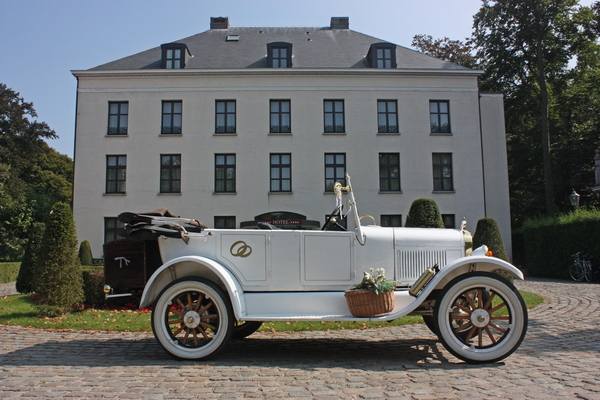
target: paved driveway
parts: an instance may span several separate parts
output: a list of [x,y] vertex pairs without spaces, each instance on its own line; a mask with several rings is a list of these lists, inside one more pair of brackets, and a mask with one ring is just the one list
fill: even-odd
[[248,398],[283,399],[295,398],[334,399],[390,398],[407,399],[460,399],[464,398],[539,399],[571,398],[576,399],[600,399],[600,285],[561,281],[532,280],[518,283],[518,288],[540,293],[547,301],[531,311],[528,335],[519,350],[503,362],[479,366],[462,363],[447,352],[423,324],[379,329],[292,333],[258,333],[244,340],[234,341],[214,360],[203,363],[173,360],[163,352],[150,334],[52,332],[9,326],[0,326],[0,398],[31,398],[216,399]]

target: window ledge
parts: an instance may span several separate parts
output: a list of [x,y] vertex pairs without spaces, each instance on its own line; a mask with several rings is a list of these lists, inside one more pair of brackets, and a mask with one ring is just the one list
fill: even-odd
[[324,132],[323,135],[331,135],[335,136],[338,135],[342,136],[346,135],[346,132]]
[[212,135],[215,136],[237,136],[237,133],[236,132],[230,133],[216,133],[216,132]]
[[128,134],[106,134],[105,137],[128,137]]
[[377,135],[380,136],[400,136],[400,132],[378,132]]
[[237,192],[214,192],[213,190],[213,195],[237,195]]
[[182,194],[181,192],[165,193],[160,192],[156,195],[161,196],[181,196]]
[[455,190],[439,191],[435,191],[435,190],[431,192],[434,194],[455,194],[456,192]]
[[382,194],[401,194],[404,193],[400,190],[401,191],[383,191],[381,190],[377,193]]
[[272,136],[292,136],[292,133],[290,132],[285,132],[287,133],[281,132],[271,132],[267,135]]
[[103,196],[126,196],[126,193],[103,193]]
[[159,137],[181,137],[184,135],[181,133],[173,134],[169,134],[161,133],[160,132]]
[[271,191],[267,194],[272,195],[291,195],[294,193],[291,191]]
[[452,132],[440,133],[434,133],[432,132],[431,131],[430,136],[453,136],[453,133]]

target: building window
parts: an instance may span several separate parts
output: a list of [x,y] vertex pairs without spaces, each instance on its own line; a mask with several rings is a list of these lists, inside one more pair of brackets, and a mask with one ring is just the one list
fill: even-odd
[[267,66],[270,68],[288,68],[292,67],[292,44],[284,42],[268,43],[267,46]]
[[291,133],[290,104],[290,100],[270,100],[270,133]]
[[370,48],[367,57],[372,68],[397,68],[396,55],[396,46],[391,43],[373,43]]
[[124,155],[112,155],[106,157],[106,193],[112,194],[115,193],[121,194],[126,192],[126,161],[127,157]]
[[170,43],[161,45],[162,56],[161,63],[161,67],[167,69],[180,69],[185,68],[186,64],[186,60],[189,52],[186,45],[182,43]]
[[109,102],[109,115],[108,128],[107,135],[127,135],[128,121],[128,102]]
[[292,189],[291,184],[291,154],[270,154],[270,192],[291,192]]
[[402,215],[400,214],[396,214],[392,215],[381,215],[381,226],[384,227],[401,227],[402,225]]
[[433,181],[434,191],[454,191],[453,184],[452,157],[452,153],[433,153],[432,160],[433,158]]
[[401,191],[400,182],[400,168],[399,153],[379,153],[379,173],[380,191],[384,192],[391,191]]
[[161,155],[160,191],[160,193],[181,193],[181,155]]
[[325,133],[341,133],[345,132],[344,111],[344,100],[324,100],[324,129]]
[[182,134],[182,101],[162,101],[162,125],[161,134]]
[[124,227],[122,222],[118,221],[117,217],[104,217],[104,243],[111,242],[118,239],[122,239],[122,237],[118,235],[119,230]]
[[214,219],[214,227],[217,229],[236,229],[236,217],[234,216],[215,216]]
[[346,155],[343,153],[325,153],[325,192],[333,192],[334,184],[338,182],[345,186],[346,159]]
[[216,100],[216,126],[215,133],[236,133],[236,100]]
[[448,229],[454,229],[456,228],[455,219],[455,215],[453,214],[442,214],[442,218],[444,225],[445,228]]
[[450,121],[449,106],[449,101],[430,101],[430,117],[431,133],[451,133]]
[[398,127],[397,106],[397,101],[393,100],[380,100],[377,102],[378,124],[378,133],[399,133]]
[[215,193],[236,193],[236,154],[215,154]]

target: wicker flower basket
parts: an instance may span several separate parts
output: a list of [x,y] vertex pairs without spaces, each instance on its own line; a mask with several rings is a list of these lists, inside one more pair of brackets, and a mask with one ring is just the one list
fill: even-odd
[[349,308],[353,316],[358,317],[371,317],[387,313],[393,310],[395,305],[395,297],[393,291],[385,291],[379,294],[377,294],[371,290],[359,289],[361,290],[349,290],[345,291],[345,296]]

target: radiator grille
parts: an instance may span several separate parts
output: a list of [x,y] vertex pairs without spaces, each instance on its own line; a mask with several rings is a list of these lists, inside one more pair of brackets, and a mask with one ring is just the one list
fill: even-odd
[[446,264],[446,252],[438,250],[400,250],[398,253],[398,280],[405,282],[409,281],[413,281],[417,279],[427,267],[430,267],[437,263],[440,268],[443,268]]

